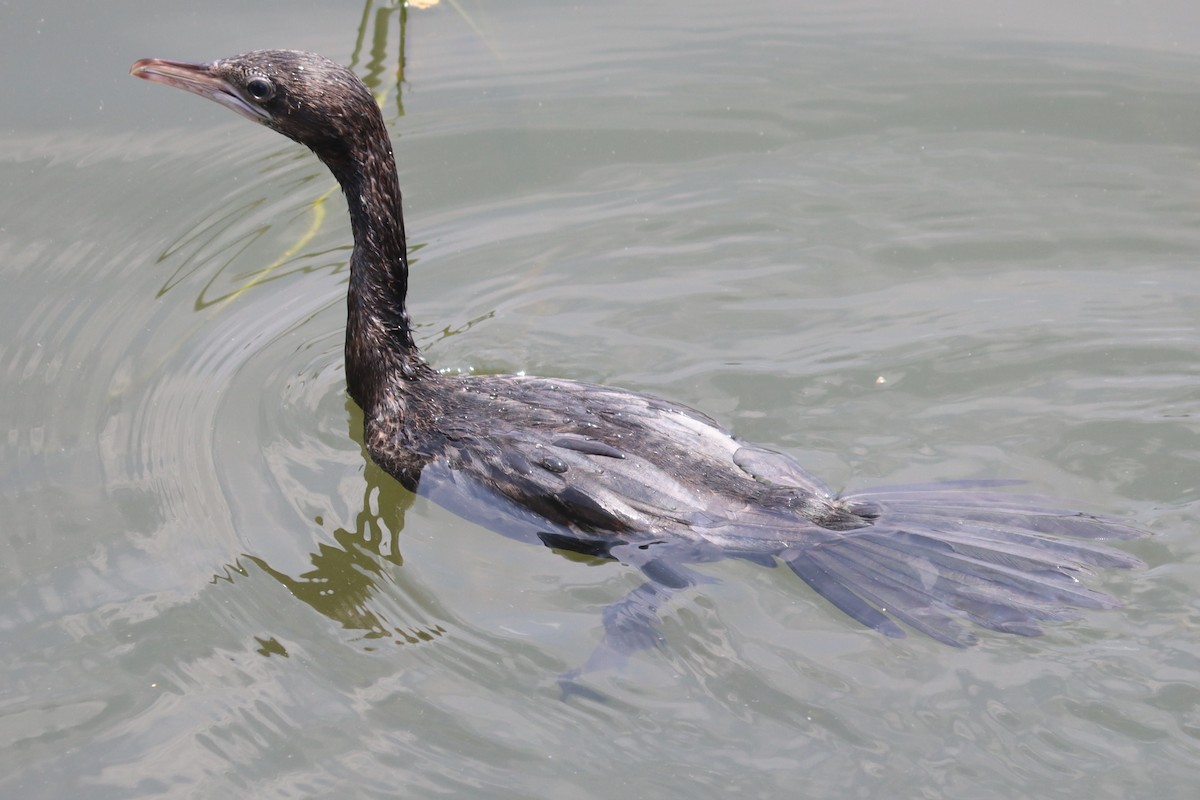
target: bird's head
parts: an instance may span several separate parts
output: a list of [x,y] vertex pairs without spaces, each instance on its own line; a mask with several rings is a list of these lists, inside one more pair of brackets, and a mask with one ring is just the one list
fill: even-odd
[[150,58],[136,61],[130,70],[133,76],[185,90],[214,101],[309,147],[323,157],[335,157],[362,141],[376,140],[384,128],[378,106],[370,91],[352,71],[320,55],[294,50],[260,50],[206,63],[193,63]]

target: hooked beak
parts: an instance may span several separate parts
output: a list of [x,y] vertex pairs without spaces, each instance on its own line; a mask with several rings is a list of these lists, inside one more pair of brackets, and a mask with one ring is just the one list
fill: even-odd
[[233,85],[214,71],[217,62],[193,63],[151,58],[137,60],[131,67],[130,74],[136,77],[181,89],[211,100],[231,109],[253,121],[262,123],[271,118],[268,112],[257,105],[247,102]]

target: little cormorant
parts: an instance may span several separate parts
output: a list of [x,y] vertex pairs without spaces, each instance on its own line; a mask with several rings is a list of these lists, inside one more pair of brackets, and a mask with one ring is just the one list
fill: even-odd
[[201,64],[143,58],[132,66],[131,74],[209,98],[310,148],[335,175],[347,199],[354,241],[350,265],[345,361],[348,391],[365,413],[365,443],[372,458],[406,487],[505,534],[636,565],[649,580],[606,614],[606,640],[584,669],[600,666],[654,640],[655,610],[673,591],[705,579],[684,565],[734,557],[771,567],[780,561],[847,615],[890,636],[904,636],[897,621],[951,645],[964,646],[975,638],[955,617],[998,631],[1036,636],[1041,621],[1071,618],[1075,607],[1113,607],[1114,598],[1079,582],[1088,567],[1140,567],[1138,558],[1090,540],[1139,536],[1143,531],[1112,519],[1072,512],[1040,498],[993,491],[999,481],[959,481],[838,495],[785,454],[741,440],[701,412],[650,395],[580,382],[513,375],[445,375],[431,369],[415,347],[406,303],[408,267],[400,191],[390,141],[377,102],[355,73],[319,55],[295,51],[258,51]]

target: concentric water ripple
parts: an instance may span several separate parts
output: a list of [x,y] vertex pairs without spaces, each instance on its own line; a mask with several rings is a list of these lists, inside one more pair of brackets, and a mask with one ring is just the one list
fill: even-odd
[[[919,29],[897,8],[692,5],[445,5],[428,15],[374,4],[357,44],[362,72],[378,77],[402,172],[415,267],[411,276],[418,339],[433,364],[444,370],[522,371],[630,386],[696,405],[746,436],[794,452],[836,486],[963,477],[1027,477],[1038,490],[1078,498],[1081,507],[1127,516],[1158,535],[1126,545],[1152,565],[1140,572],[1096,576],[1126,607],[1057,627],[1038,641],[989,636],[962,653],[917,638],[891,642],[858,629],[781,571],[743,563],[705,565],[717,582],[683,594],[661,613],[664,648],[590,678],[607,702],[561,702],[556,675],[582,662],[600,637],[601,611],[640,581],[632,571],[502,539],[412,497],[364,456],[341,365],[348,252],[344,205],[323,168],[303,150],[195,99],[147,88],[123,77],[131,57],[224,55],[231,30],[262,31],[244,7],[210,32],[158,8],[155,49],[121,56],[117,77],[131,84],[108,108],[141,109],[128,123],[89,118],[90,130],[14,131],[0,143],[0,166],[19,190],[0,220],[6,313],[0,314],[0,378],[6,391],[2,486],[5,515],[4,602],[0,604],[0,793],[22,796],[1189,797],[1198,767],[1197,352],[1200,350],[1196,57],[1087,42],[1095,14],[1048,43],[1025,29],[981,28],[947,11]],[[271,20],[279,41],[321,48],[342,59],[343,37],[290,8]],[[407,59],[395,59],[395,23],[408,12]],[[45,81],[81,116],[69,82]],[[1130,41],[1152,39],[1152,14]]]

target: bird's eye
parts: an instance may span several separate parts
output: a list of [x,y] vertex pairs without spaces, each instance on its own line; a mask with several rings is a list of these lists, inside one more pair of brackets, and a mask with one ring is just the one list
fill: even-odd
[[269,99],[273,96],[275,89],[272,83],[264,77],[253,77],[246,84],[246,89],[249,95],[254,99],[260,101],[264,101]]

